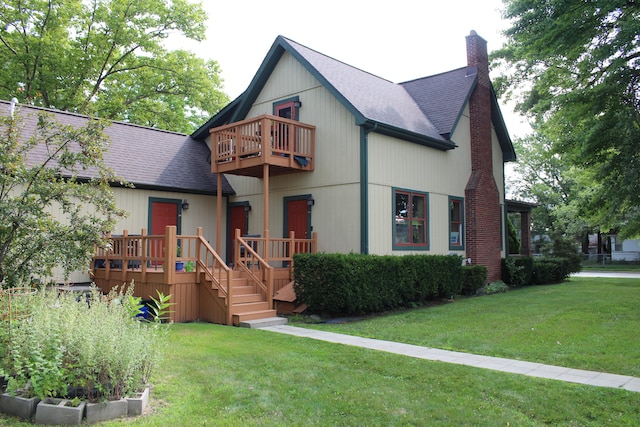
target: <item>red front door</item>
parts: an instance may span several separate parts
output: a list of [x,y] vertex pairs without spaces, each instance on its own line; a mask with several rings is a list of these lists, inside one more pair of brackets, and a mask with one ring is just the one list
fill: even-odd
[[236,206],[231,206],[229,210],[229,230],[228,237],[227,262],[231,262],[233,259],[235,247],[235,230],[240,228],[241,236],[247,234],[247,216],[244,205],[238,205]]
[[[151,201],[151,235],[164,235],[166,231],[166,226],[178,226],[178,202]],[[164,240],[153,240],[150,250],[152,257],[164,257]],[[161,265],[163,261],[154,261],[153,265]]]
[[287,201],[287,223],[286,238],[292,230],[295,232],[295,237],[305,239],[309,238],[308,204],[306,199],[302,199],[300,200],[291,200]]

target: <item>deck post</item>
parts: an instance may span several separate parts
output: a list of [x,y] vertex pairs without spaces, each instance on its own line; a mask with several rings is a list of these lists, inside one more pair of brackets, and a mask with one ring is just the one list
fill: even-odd
[[177,230],[176,226],[166,226],[165,231],[165,249],[164,272],[164,282],[170,285],[174,284],[175,278],[175,267],[177,252],[177,237],[176,239]]
[[221,233],[222,211],[222,183],[224,179],[224,175],[221,173],[217,173],[217,183],[216,206],[216,247],[215,249],[218,254],[220,254],[221,242]]
[[293,257],[296,252],[295,237],[295,231],[291,230],[289,234],[289,240],[290,238],[289,247],[289,252],[288,257],[289,257],[291,261],[289,263],[289,276],[292,281],[294,265]]
[[[105,254],[105,280],[109,282],[110,276],[111,253],[113,253],[113,245],[114,244],[110,243],[111,247],[110,249],[106,249]],[[109,240],[111,239],[111,233],[107,231],[106,239]]]
[[123,238],[122,240],[121,257],[121,281],[126,284],[128,281],[127,269],[128,267],[129,243],[128,238],[128,230],[124,229],[122,234]]
[[269,164],[265,163],[263,166],[263,191],[264,207],[263,226],[263,230],[267,230],[269,227]]
[[261,255],[263,256],[266,263],[269,263],[270,255],[270,250],[271,248],[269,230],[265,228],[264,233],[265,240],[264,249],[264,253]]
[[313,231],[315,232],[312,232],[312,244],[311,253],[315,254],[316,252],[317,254],[317,232]]
[[147,260],[146,262],[147,254],[147,230],[143,228],[141,231],[141,238],[140,242],[141,246],[140,251],[141,281],[146,283],[147,265]]
[[196,276],[196,283],[200,284],[201,282],[200,275],[201,269],[199,261],[201,260],[201,241],[203,237],[203,228],[201,227],[197,227],[197,236],[198,238],[196,242],[196,264],[195,268]]

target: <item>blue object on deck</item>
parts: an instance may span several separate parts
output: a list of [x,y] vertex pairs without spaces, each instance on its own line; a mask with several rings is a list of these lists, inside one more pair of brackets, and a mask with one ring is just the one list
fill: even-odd
[[300,156],[296,156],[298,155],[294,156],[294,160],[299,163],[302,167],[306,167],[309,163],[309,161],[307,158]]

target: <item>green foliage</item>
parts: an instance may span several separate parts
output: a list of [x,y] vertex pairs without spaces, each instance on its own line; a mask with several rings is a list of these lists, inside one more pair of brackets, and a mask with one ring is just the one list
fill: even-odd
[[521,245],[517,235],[516,229],[512,221],[510,216],[507,217],[508,229],[508,242],[509,254],[519,254]]
[[[103,232],[112,228],[117,218],[124,216],[124,211],[117,209],[110,182],[123,182],[105,165],[103,156],[110,143],[102,131],[106,123],[96,120],[87,121],[86,125],[77,128],[57,123],[50,114],[41,113],[35,129],[24,129],[18,113],[15,117],[0,117],[0,287],[28,285],[31,277],[48,276],[54,266],[60,266],[66,273],[87,267],[96,244],[104,244]],[[87,179],[89,169],[95,178]]]
[[187,261],[185,265],[185,271],[188,272],[193,272],[195,269],[195,263],[192,261]]
[[485,293],[488,295],[498,293],[503,293],[507,292],[509,288],[503,281],[500,280],[492,282],[484,287]]
[[502,259],[502,277],[509,286],[516,287],[522,286],[530,283],[533,270],[533,257],[508,257]]
[[581,267],[581,263],[579,255],[573,253],[565,257],[556,256],[534,257],[510,257],[502,259],[502,277],[509,286],[516,287],[530,285],[541,285],[559,283],[567,279],[571,273],[580,271]]
[[488,271],[487,266],[475,265],[471,265],[469,266],[465,266],[462,268],[463,276],[463,283],[461,291],[462,295],[475,295],[479,289],[481,289],[485,284],[487,279]]
[[331,314],[347,314],[377,312],[416,303],[423,303],[438,297],[450,297],[460,293],[463,277],[460,256],[375,256],[355,254],[295,254],[294,289],[299,300],[307,304],[312,311]]
[[206,15],[201,4],[182,0],[142,0],[133,2],[126,0],[100,0],[88,2],[73,0],[59,0],[47,2],[29,2],[10,0],[4,2],[0,22],[0,55],[3,59],[3,72],[0,76],[0,99],[17,98],[23,103],[92,115],[107,119],[122,120],[148,126],[190,133],[229,101],[221,91],[220,67],[216,61],[204,61],[191,52],[181,50],[169,51],[164,46],[164,40],[171,34],[199,41],[204,39]]
[[153,303],[150,307],[152,318],[155,323],[160,323],[169,319],[168,315],[172,312],[168,309],[176,303],[170,303],[171,295],[165,295],[161,292],[157,290],[158,298],[150,297]]
[[[42,288],[30,300],[30,316],[15,320],[10,324],[11,333],[2,350],[7,355],[0,370],[10,377],[7,392],[40,397],[72,397],[79,395],[92,401],[104,399],[117,399],[137,392],[147,383],[153,369],[157,366],[166,328],[154,323],[138,322],[134,311],[139,305],[139,301],[132,297],[133,285],[125,291],[114,290],[105,297],[94,288],[89,295],[70,292],[58,293],[57,289]],[[159,298],[166,303],[166,298]]]
[[547,185],[550,179],[570,185],[556,196],[569,197],[562,206],[569,208],[565,218],[579,219],[604,230],[618,228],[622,237],[640,235],[640,152],[637,148],[640,132],[640,64],[638,60],[637,36],[640,32],[640,10],[635,2],[623,2],[612,0],[573,3],[561,1],[529,0],[505,0],[504,17],[510,20],[511,26],[506,32],[507,44],[494,55],[494,65],[505,72],[495,81],[498,91],[509,97],[517,96],[519,110],[528,114],[535,123],[536,132],[549,144],[545,158],[549,161],[557,160],[562,168],[560,175],[547,174],[547,168],[540,169],[540,181]]

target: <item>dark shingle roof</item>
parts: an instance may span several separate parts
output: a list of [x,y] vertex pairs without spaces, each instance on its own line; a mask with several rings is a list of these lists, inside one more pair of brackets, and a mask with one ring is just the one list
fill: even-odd
[[[211,173],[208,161],[210,152],[206,144],[182,134],[113,121],[105,130],[112,143],[104,156],[106,164],[115,171],[118,176],[140,188],[199,194],[215,194],[217,189],[217,175]],[[52,113],[60,124],[76,126],[83,126],[90,119],[85,116],[59,111],[20,105],[16,111],[20,116],[24,126],[23,137],[28,138],[32,136],[36,128],[38,113],[45,112]],[[5,101],[0,101],[0,114],[8,116],[10,104]],[[226,178],[223,182],[223,195],[235,194]],[[43,155],[36,148],[29,158],[35,160]],[[95,171],[88,170],[86,178],[95,177]]]
[[[194,139],[206,139],[210,128],[244,119],[284,52],[291,54],[353,114],[357,125],[364,125],[378,132],[436,148],[447,150],[457,146],[449,139],[477,82],[477,70],[475,66],[461,68],[445,73],[397,84],[351,66],[284,37],[278,36],[246,91],[223,110],[191,135]],[[493,120],[506,161],[515,159],[515,152],[498,108],[497,99],[492,99],[494,114]]]
[[448,139],[453,131],[475,85],[477,74],[477,67],[469,66],[447,72],[406,82],[400,84],[414,100],[425,115],[430,118],[438,130],[439,134]]

